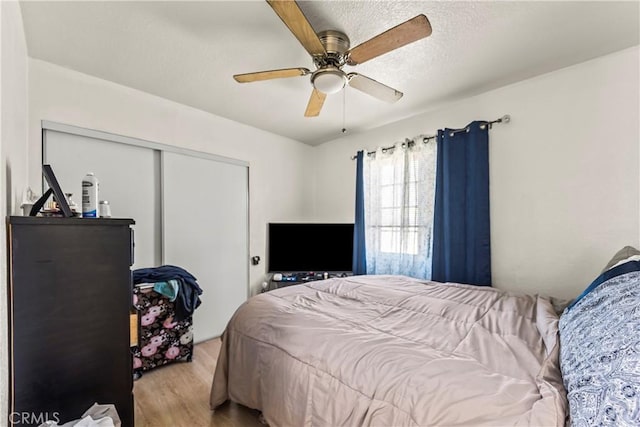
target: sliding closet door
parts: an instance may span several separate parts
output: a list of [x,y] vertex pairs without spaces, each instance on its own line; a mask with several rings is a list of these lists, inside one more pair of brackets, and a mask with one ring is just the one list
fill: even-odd
[[221,335],[233,313],[248,298],[248,168],[246,164],[214,160],[168,152],[162,152],[164,263],[181,266],[193,274],[204,291],[201,297],[202,304],[194,316],[194,335],[197,342]]
[[64,192],[72,192],[76,204],[81,202],[81,181],[87,172],[94,172],[100,183],[100,199],[109,201],[114,217],[135,219],[135,268],[153,267],[166,263],[183,267],[194,275],[203,289],[202,304],[194,316],[194,335],[198,342],[221,335],[233,312],[248,298],[248,165],[244,162],[186,150],[152,142],[49,122],[43,122],[43,161],[51,164]]
[[76,134],[45,129],[43,135],[43,159],[45,164],[50,163],[64,193],[73,193],[72,198],[81,210],[81,182],[87,172],[93,172],[99,181],[99,199],[109,201],[113,218],[133,218],[136,223],[134,227],[135,237],[134,268],[150,267],[157,266],[161,260],[160,189],[160,152],[152,149]]

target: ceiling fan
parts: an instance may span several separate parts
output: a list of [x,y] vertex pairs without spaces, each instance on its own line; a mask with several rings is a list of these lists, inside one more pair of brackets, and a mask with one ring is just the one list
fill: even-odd
[[356,73],[346,73],[341,69],[346,65],[354,66],[426,37],[432,33],[432,28],[426,16],[421,14],[368,40],[353,48],[350,48],[350,41],[344,33],[333,30],[315,32],[298,5],[294,0],[266,0],[280,18],[311,56],[316,67],[315,72],[305,68],[288,68],[233,75],[236,81],[242,83],[281,78],[305,76],[310,74],[313,90],[305,112],[306,117],[318,116],[321,110],[327,94],[337,93],[347,85],[381,100],[394,103],[402,97],[403,93],[363,75]]

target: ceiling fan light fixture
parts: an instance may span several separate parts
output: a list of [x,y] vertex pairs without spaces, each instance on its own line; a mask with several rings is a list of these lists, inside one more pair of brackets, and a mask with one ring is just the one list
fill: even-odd
[[328,67],[317,70],[312,76],[311,81],[315,89],[326,94],[334,94],[342,90],[345,86],[347,82],[347,77],[343,71],[335,67]]

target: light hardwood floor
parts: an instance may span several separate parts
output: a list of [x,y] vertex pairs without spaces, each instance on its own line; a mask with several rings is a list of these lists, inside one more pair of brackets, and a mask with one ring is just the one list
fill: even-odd
[[209,409],[209,396],[215,367],[220,347],[220,339],[215,339],[195,345],[192,363],[176,363],[144,373],[142,377],[134,382],[135,410],[135,427],[245,427],[256,426],[265,427],[258,420],[259,412],[230,402],[213,412]]

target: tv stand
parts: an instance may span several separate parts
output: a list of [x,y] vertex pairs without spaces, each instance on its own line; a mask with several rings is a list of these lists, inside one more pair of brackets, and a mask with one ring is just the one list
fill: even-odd
[[269,291],[280,288],[314,281],[324,280],[329,278],[344,277],[350,276],[354,273],[350,272],[291,272],[273,273],[269,281],[267,289],[264,291]]

